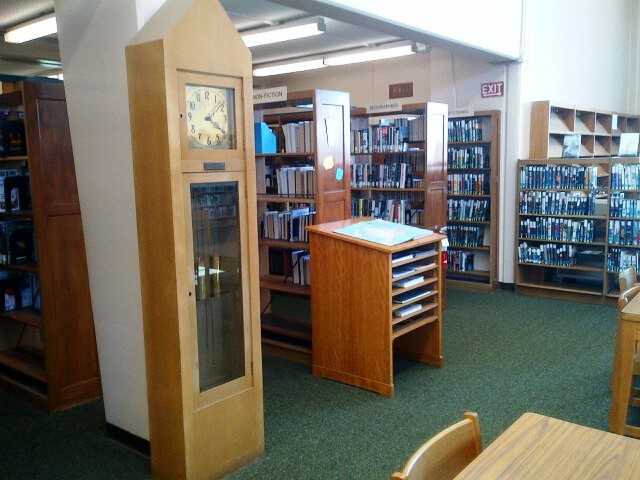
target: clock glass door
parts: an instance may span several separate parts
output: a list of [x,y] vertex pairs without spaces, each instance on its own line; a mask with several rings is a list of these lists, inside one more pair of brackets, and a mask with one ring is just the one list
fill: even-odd
[[190,198],[193,241],[195,295],[196,311],[197,353],[200,393],[244,376],[246,363],[245,352],[245,328],[241,273],[241,237],[239,211],[239,186],[237,180],[190,184]]

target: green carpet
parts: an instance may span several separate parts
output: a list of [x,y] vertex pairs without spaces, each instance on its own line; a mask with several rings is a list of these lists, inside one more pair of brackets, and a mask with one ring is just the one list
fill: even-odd
[[[311,376],[309,367],[271,357],[264,358],[266,456],[229,477],[233,479],[385,479],[402,465],[422,442],[440,430],[459,420],[466,409],[479,413],[485,447],[524,412],[531,411],[606,430],[610,401],[609,385],[617,316],[616,308],[527,297],[500,291],[491,294],[450,289],[443,325],[444,368],[440,369],[397,359],[395,363],[395,398],[389,399],[364,390]],[[0,392],[0,479],[150,479],[149,460],[106,438],[101,401],[53,415],[46,415]]]

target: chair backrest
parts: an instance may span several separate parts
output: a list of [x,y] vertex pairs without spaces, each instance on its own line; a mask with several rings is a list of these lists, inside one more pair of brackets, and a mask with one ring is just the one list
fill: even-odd
[[634,286],[637,281],[637,276],[635,266],[631,266],[619,272],[619,277],[620,291],[623,292],[629,289]]
[[463,416],[463,420],[437,434],[421,446],[410,458],[401,472],[397,472],[390,476],[392,480],[451,480],[482,452],[482,444],[479,421],[477,414],[472,412],[466,412]]
[[619,310],[622,310],[629,302],[633,298],[640,292],[640,285],[635,285],[623,291],[620,295],[618,299],[618,304]]

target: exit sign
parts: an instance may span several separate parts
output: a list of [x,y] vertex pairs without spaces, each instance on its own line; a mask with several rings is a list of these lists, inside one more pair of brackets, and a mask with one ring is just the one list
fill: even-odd
[[485,83],[481,84],[481,98],[494,97],[500,97],[504,96],[504,82],[500,81],[501,82],[497,82]]

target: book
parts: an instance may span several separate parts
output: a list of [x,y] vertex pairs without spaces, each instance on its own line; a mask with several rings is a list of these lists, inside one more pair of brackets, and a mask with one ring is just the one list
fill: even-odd
[[638,150],[640,137],[640,133],[621,133],[620,138],[619,152],[618,155],[621,156],[629,156],[634,157],[638,155]]
[[409,252],[397,252],[399,253],[392,254],[392,264],[400,263],[400,262],[412,259],[413,258],[413,253]]
[[402,304],[410,302],[426,296],[432,292],[428,289],[422,288],[417,288],[417,289],[406,292],[401,293],[393,297],[393,302]]
[[422,309],[422,305],[418,303],[414,303],[416,304],[407,305],[409,306],[399,308],[392,313],[396,317],[403,317],[420,310]]
[[426,229],[377,219],[375,220],[355,223],[346,227],[334,230],[337,233],[388,246],[392,246],[427,236],[432,235],[433,231]]
[[[397,267],[392,270],[392,278],[395,278],[412,272],[416,269],[412,266],[400,266],[402,267]],[[407,259],[412,258],[412,257],[407,256]],[[392,262],[393,264],[393,259]]]
[[392,283],[393,287],[400,288],[407,288],[411,286],[416,285],[424,281],[424,276],[420,275],[414,275],[416,276],[411,276],[401,280],[396,281]]
[[568,134],[564,136],[562,150],[562,157],[567,158],[577,158],[580,156],[581,134]]

